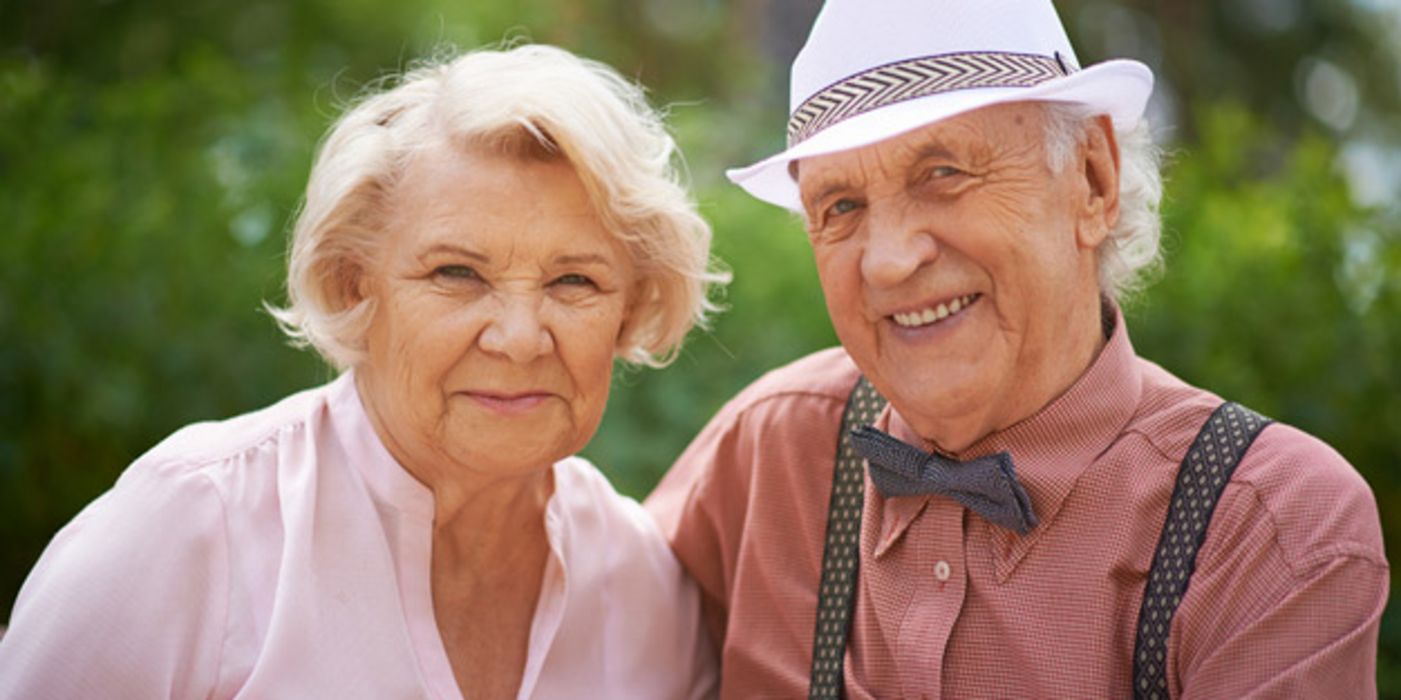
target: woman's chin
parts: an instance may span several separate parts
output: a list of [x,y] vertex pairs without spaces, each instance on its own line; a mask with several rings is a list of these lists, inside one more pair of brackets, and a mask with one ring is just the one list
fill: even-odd
[[448,453],[456,461],[472,468],[495,473],[521,473],[544,468],[572,454],[574,445],[579,441],[574,439],[574,430],[557,422],[518,420],[474,421],[469,425],[456,428],[456,433],[445,442],[450,445]]

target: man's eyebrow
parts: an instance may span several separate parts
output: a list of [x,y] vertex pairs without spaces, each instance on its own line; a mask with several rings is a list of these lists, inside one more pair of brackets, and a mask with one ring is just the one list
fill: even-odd
[[959,158],[959,155],[952,149],[946,146],[941,140],[936,139],[932,139],[921,145],[912,148],[915,156],[910,162],[914,165],[930,159],[940,159],[949,160]]
[[[960,157],[956,152],[937,139],[932,139],[925,144],[911,148],[915,155],[907,164],[913,166],[931,159],[954,160]],[[819,177],[820,186],[816,188],[817,194],[811,197],[802,197],[802,202],[805,206],[822,200],[839,190],[849,187],[849,183],[842,179],[833,178],[829,180]],[[794,160],[788,166],[790,174],[796,182],[798,179],[799,161]]]
[[849,186],[845,180],[832,180],[824,182],[815,195],[809,198],[806,197],[802,198],[804,206],[813,205],[826,199],[835,193],[848,188]]
[[[812,176],[816,184],[808,188],[799,187],[800,202],[805,209],[829,197],[838,192],[852,187],[850,179],[841,171],[833,172],[829,171]],[[790,170],[793,174],[796,182],[797,170],[797,160],[790,165]],[[815,192],[812,196],[803,195],[805,190]]]

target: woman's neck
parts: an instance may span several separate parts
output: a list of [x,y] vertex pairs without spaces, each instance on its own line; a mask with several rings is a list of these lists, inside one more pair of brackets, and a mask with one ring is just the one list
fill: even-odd
[[507,698],[516,696],[530,652],[530,634],[550,550],[543,514],[553,488],[552,470],[545,468],[537,479],[501,479],[471,490],[459,479],[447,481],[448,487],[435,489],[437,508],[433,529],[431,581],[435,619],[456,680],[464,695],[490,698]]
[[416,451],[407,443],[401,443],[388,427],[375,402],[364,398],[374,393],[367,391],[368,371],[356,371],[356,385],[371,426],[388,452],[401,467],[432,493],[435,511],[433,529],[435,561],[441,547],[450,560],[469,563],[500,551],[502,547],[516,545],[522,537],[544,536],[543,519],[546,506],[554,490],[553,464],[511,465],[509,469],[480,469],[462,462],[437,445],[420,445]]
[[433,526],[434,559],[479,571],[475,564],[497,564],[508,559],[526,543],[538,545],[545,541],[544,513],[554,489],[553,469],[546,467],[529,475],[483,479],[478,475],[436,479],[431,482],[420,478],[434,494],[435,514]]

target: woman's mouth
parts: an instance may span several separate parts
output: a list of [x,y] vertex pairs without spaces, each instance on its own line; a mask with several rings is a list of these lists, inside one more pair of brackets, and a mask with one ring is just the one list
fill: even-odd
[[512,394],[491,392],[474,392],[470,391],[465,394],[480,406],[499,413],[508,414],[517,414],[526,412],[538,406],[549,398],[550,394],[542,392],[529,392]]

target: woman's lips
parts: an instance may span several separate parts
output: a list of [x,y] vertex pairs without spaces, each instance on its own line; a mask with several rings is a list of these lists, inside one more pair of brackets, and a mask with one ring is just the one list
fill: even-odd
[[535,408],[548,399],[552,395],[542,392],[530,392],[513,394],[467,391],[466,395],[477,404],[483,407],[496,412],[509,415],[527,412]]

